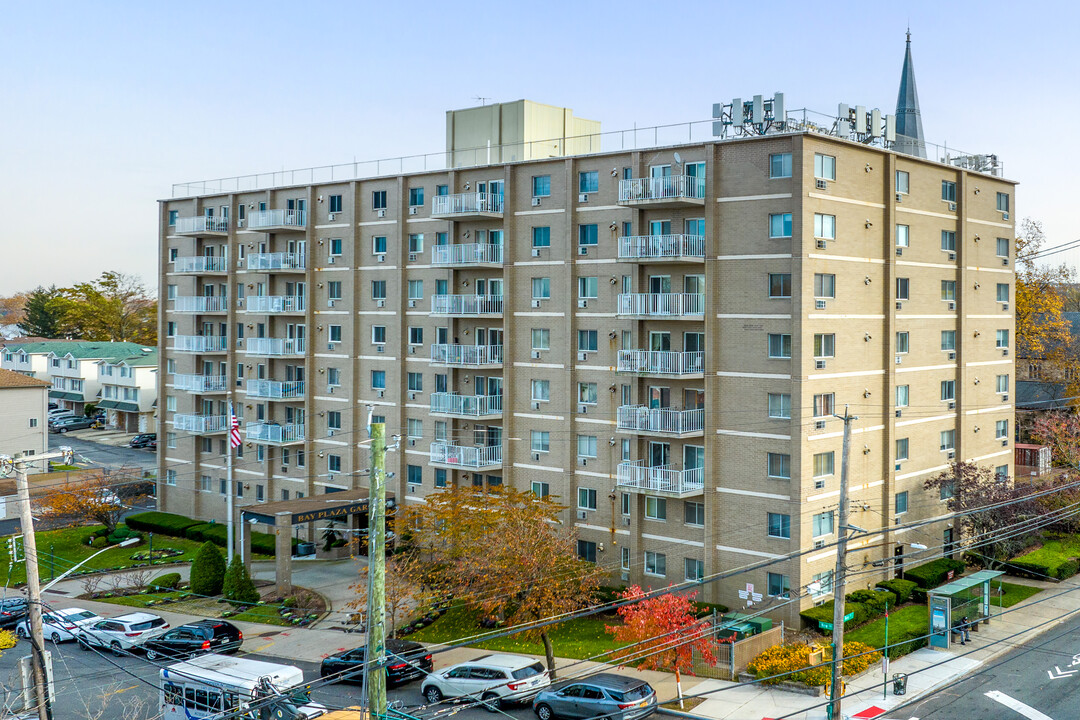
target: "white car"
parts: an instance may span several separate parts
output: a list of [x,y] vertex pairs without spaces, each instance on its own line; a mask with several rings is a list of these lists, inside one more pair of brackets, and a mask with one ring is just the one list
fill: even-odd
[[541,663],[529,657],[507,654],[491,654],[429,674],[422,683],[421,691],[428,704],[435,704],[444,699],[462,698],[481,702],[486,709],[494,713],[507,703],[519,703],[529,701],[542,690],[550,686],[550,680]]
[[77,629],[76,638],[81,648],[98,647],[111,650],[115,655],[122,655],[132,650],[150,638],[159,635],[170,627],[167,621],[159,616],[148,613],[138,612],[112,618],[104,619]]
[[[66,608],[42,613],[43,633],[45,637],[51,639],[53,643],[74,640],[78,629],[102,620],[102,618],[91,611],[80,608]],[[28,618],[23,618],[16,626],[16,634],[21,637],[26,638],[30,635]]]

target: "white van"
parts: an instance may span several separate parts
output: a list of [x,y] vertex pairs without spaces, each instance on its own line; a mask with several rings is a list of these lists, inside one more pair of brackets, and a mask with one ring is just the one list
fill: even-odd
[[201,718],[220,717],[226,712],[230,718],[254,709],[254,717],[260,716],[258,710],[265,707],[290,706],[303,718],[315,718],[325,713],[326,707],[311,702],[304,684],[303,671],[297,667],[216,654],[207,654],[160,669],[159,693],[161,712],[160,716],[164,720],[191,720]]

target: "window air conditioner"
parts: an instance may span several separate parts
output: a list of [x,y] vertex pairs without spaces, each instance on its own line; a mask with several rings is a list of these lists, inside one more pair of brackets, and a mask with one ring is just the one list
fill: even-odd
[[590,196],[586,193],[582,193],[578,195],[579,199],[579,203],[584,203],[588,202]]
[[337,257],[335,256],[329,256],[328,261],[329,264],[336,264]]
[[538,248],[533,248],[531,252],[531,256],[534,257],[540,257],[540,249]]
[[954,459],[955,457],[955,452],[950,450],[947,454],[947,458],[950,459]]
[[414,345],[410,345],[409,349],[409,353],[411,354],[415,354],[416,352],[416,346]]
[[899,418],[902,417],[902,410],[900,409],[896,409],[895,412],[895,417]]
[[334,299],[330,299],[329,301],[328,299],[328,308],[334,308],[335,306],[336,301]]
[[815,363],[815,369],[825,369],[826,367],[826,361],[824,360],[816,360]]
[[330,437],[334,436],[335,432],[335,430],[333,429],[328,429],[327,434],[328,437]]
[[955,212],[957,208],[957,206],[955,202],[950,202],[948,205],[948,209],[953,212]]
[[376,352],[382,353],[385,352],[385,346],[381,344],[376,346]]
[[408,302],[408,307],[413,308],[417,307],[417,301],[414,299],[410,299]]
[[384,209],[381,209],[377,210],[377,217],[382,218],[384,218],[386,214],[386,210]]
[[539,410],[540,408],[540,402],[535,400],[532,404],[532,408],[535,410]]
[[384,397],[384,395],[385,391],[383,389],[379,389],[378,391],[377,389],[377,396],[380,398]]
[[625,571],[624,570],[621,574],[621,580],[624,581],[629,581],[630,577],[629,573]]
[[1009,305],[1007,303],[1003,303],[1002,305],[1002,309],[1003,311],[1007,311],[1009,309]]
[[899,301],[895,303],[895,306],[897,310],[901,310],[902,308],[902,302]]
[[578,360],[580,361],[584,361],[588,359],[588,356],[587,352],[579,352],[578,355]]
[[1004,356],[1008,356],[1009,352],[1007,348],[1003,348],[1002,351],[1002,355]]
[[410,391],[409,394],[409,399],[413,400],[416,398],[416,394],[414,391]]
[[532,206],[536,207],[541,205],[541,198],[537,197],[533,197],[531,202]]
[[956,402],[949,402],[948,405],[948,409],[955,409],[956,404],[954,403]]
[[1003,447],[1007,447],[1009,443],[1008,439],[1003,439],[1001,444],[1002,444]]
[[819,240],[816,240],[816,248],[819,249],[825,249],[827,248],[827,244],[826,240],[821,239],[817,239]]
[[623,523],[626,527],[631,525],[631,518],[629,517],[624,517],[623,519]]
[[379,299],[377,300],[376,301],[376,306],[380,308],[385,307],[385,300],[383,299]]
[[418,207],[413,206],[409,208],[409,215],[416,215],[418,211]]
[[531,353],[531,357],[534,359],[540,359],[542,353],[538,350],[533,350]]
[[902,256],[903,254],[903,248],[901,247],[897,247],[896,250],[896,255],[898,256]]
[[1007,266],[1009,265],[1009,261],[1008,258],[1003,258],[1002,260],[1002,264],[1003,266]]
[[336,347],[335,343],[328,343],[327,347],[328,351],[334,351]]
[[587,300],[582,299],[578,299],[578,307],[581,308],[587,308]]
[[902,364],[902,357],[901,355],[897,355],[896,357],[895,355],[895,364]]
[[415,253],[410,253],[409,256],[409,260],[412,261],[416,261],[418,257],[419,256]]
[[814,540],[814,548],[817,549],[823,548],[825,546],[825,542],[826,541],[818,539],[820,540]]
[[1009,220],[1009,213],[1007,212],[1002,212],[1002,220]]
[[586,246],[580,246],[578,250],[578,254],[583,256],[588,254],[588,247]]
[[820,299],[815,301],[815,305],[816,309],[822,310],[826,309],[827,303],[825,300],[820,300]]
[[385,262],[385,254],[378,254],[376,260],[379,264]]
[[825,421],[815,421],[814,427],[818,430],[825,429],[826,424]]
[[902,202],[903,193],[897,192],[895,195],[896,200],[897,204]]
[[334,213],[328,213],[328,218],[331,222],[335,220],[336,218],[336,214]]
[[531,307],[536,308],[537,308],[541,307],[541,300],[539,299],[533,299],[531,302]]
[[329,385],[327,389],[328,394],[333,394],[335,389],[335,385]]
[[949,352],[947,356],[949,360],[955,360],[956,358],[956,353],[954,352]]
[[956,259],[956,254],[951,252],[948,255],[948,260],[953,261],[957,260]]
[[1009,399],[1009,395],[1007,394],[1003,394],[1002,396],[1002,400],[1003,402],[1007,402]]
[[409,441],[410,446],[415,446],[416,442],[416,439],[414,438],[410,438]]
[[827,181],[823,179],[815,179],[815,185],[816,189],[822,190],[826,190],[828,186]]
[[577,514],[578,519],[583,520],[587,520],[588,518],[588,511],[586,510],[579,510]]

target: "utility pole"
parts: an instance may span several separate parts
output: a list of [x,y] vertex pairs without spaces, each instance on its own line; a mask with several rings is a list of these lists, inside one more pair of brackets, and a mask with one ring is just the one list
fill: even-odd
[[851,436],[851,424],[858,416],[851,416],[845,405],[844,416],[833,414],[844,421],[841,474],[837,528],[838,535],[837,556],[832,585],[834,597],[834,605],[832,639],[833,656],[831,669],[830,702],[827,715],[830,720],[841,720],[841,694],[845,601],[846,552],[848,535],[847,520],[848,516],[849,459]]
[[369,423],[371,442],[371,462],[369,500],[368,506],[369,522],[368,574],[367,645],[364,668],[366,681],[369,719],[380,720],[386,717],[387,707],[386,690],[385,585],[385,524],[386,518],[385,423]]

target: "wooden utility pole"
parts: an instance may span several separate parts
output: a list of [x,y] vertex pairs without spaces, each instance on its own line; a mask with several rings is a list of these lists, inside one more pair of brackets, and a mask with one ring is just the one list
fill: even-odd
[[387,707],[386,691],[385,584],[385,525],[386,521],[385,424],[376,423],[370,425],[371,445],[371,461],[369,503],[368,565],[369,585],[367,617],[367,646],[364,665],[367,689],[368,709],[370,720],[381,720],[386,717]]
[[46,685],[47,681],[45,666],[41,595],[38,560],[26,465],[21,459],[15,458],[14,463],[22,529],[28,597],[28,610],[34,690],[39,720],[53,720]]
[[841,695],[845,602],[846,551],[848,534],[847,520],[848,511],[849,459],[852,421],[857,420],[857,416],[851,416],[846,405],[844,415],[833,415],[844,420],[844,427],[838,515],[836,528],[838,533],[837,556],[832,585],[834,598],[832,640],[833,656],[831,669],[830,700],[828,715],[829,720],[837,720],[841,718]]

